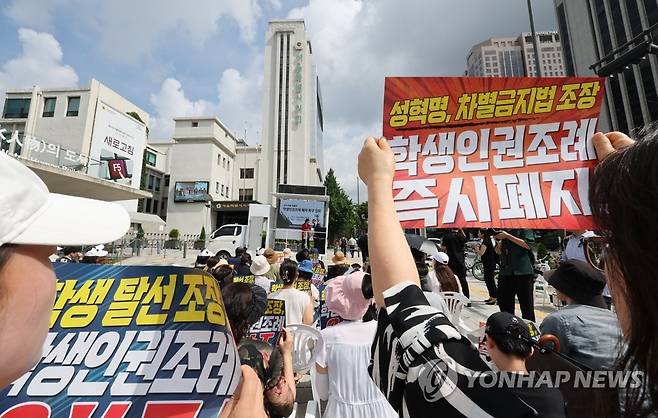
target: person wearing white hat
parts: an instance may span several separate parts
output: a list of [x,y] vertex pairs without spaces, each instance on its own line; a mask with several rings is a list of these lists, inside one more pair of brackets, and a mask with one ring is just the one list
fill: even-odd
[[271,284],[273,281],[264,276],[269,272],[271,267],[266,257],[262,255],[257,255],[252,261],[250,268],[251,273],[255,276],[255,284],[263,288],[269,295],[271,288]]
[[208,249],[204,248],[197,256],[197,257],[195,261],[195,267],[198,268],[203,269],[206,265],[210,257],[214,256],[214,254],[210,251]]
[[0,292],[3,296],[0,302],[0,388],[5,387],[33,367],[41,356],[43,343],[47,335],[55,294],[55,277],[49,256],[55,252],[56,246],[93,245],[99,242],[109,242],[121,238],[131,225],[127,211],[117,204],[51,193],[38,176],[17,160],[0,152]]
[[433,266],[433,270],[428,273],[428,284],[432,292],[438,293],[447,291],[462,292],[460,283],[457,277],[452,271],[448,265],[449,261],[449,256],[443,252],[439,252],[432,254]]
[[108,255],[107,251],[96,246],[92,248],[85,252],[81,263],[94,264],[98,263],[99,259]]

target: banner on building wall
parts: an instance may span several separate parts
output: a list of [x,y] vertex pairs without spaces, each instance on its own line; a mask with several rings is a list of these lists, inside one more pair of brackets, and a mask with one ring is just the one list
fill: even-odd
[[312,223],[315,220],[321,227],[324,219],[325,202],[313,200],[287,199],[280,199],[277,220],[277,228],[283,228],[300,229],[307,219]]
[[89,166],[88,174],[104,179],[113,181],[139,189],[140,187],[143,153],[146,146],[146,126],[130,116],[113,108],[99,99],[96,107],[90,157],[94,164]]
[[86,418],[96,417],[193,418],[216,418],[240,380],[240,364],[229,328],[219,286],[212,276],[192,269],[166,266],[143,267],[55,263],[57,293],[48,336],[41,361],[29,372],[0,392],[0,418],[37,417],[41,418],[56,417]]
[[462,227],[524,228],[543,229],[587,229],[593,227],[588,194],[589,181],[597,158],[590,138],[595,132],[603,96],[604,80],[599,78],[488,78],[466,77],[387,77],[385,83],[383,132],[394,152],[396,165],[393,194],[400,221],[405,228],[437,227],[441,228]]

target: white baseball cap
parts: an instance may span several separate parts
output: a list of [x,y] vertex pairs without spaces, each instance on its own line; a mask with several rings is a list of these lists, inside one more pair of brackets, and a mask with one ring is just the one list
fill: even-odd
[[445,265],[447,265],[449,261],[449,256],[444,252],[438,252],[434,254],[433,253],[432,258],[439,263]]
[[126,210],[118,204],[83,198],[51,193],[41,179],[32,171],[16,159],[0,151],[0,246],[7,243],[18,244],[57,245],[92,245],[102,242],[110,242],[122,237],[127,231],[130,225],[130,219]]
[[203,249],[198,255],[200,257],[209,257],[214,256],[214,253],[213,253],[207,249]]

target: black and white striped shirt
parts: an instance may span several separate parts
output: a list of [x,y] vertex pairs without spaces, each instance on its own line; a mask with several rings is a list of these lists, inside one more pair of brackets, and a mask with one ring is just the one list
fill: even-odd
[[421,289],[411,282],[404,282],[384,291],[386,309],[380,309],[377,333],[373,343],[370,370],[371,376],[401,418],[442,417],[534,417],[534,410],[524,403],[507,389],[495,387],[483,388],[476,379],[467,379],[478,372],[489,371],[488,367],[479,356],[475,347],[450,322],[445,315],[428,303]]

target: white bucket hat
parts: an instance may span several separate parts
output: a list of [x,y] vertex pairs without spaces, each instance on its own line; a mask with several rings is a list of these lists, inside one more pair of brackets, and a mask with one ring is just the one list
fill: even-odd
[[200,257],[209,257],[214,256],[214,253],[213,253],[207,249],[203,249],[198,255]]
[[110,242],[122,237],[127,231],[130,225],[130,221],[127,211],[118,204],[83,198],[51,193],[41,179],[32,171],[16,159],[0,151],[0,228],[0,246],[7,243],[18,244],[57,245],[92,245],[102,242]]
[[84,254],[85,257],[104,257],[108,255],[108,252],[104,250],[97,247],[92,248],[86,252]]
[[253,259],[250,269],[251,273],[257,276],[261,276],[265,274],[269,271],[271,267],[265,256],[259,255]]

